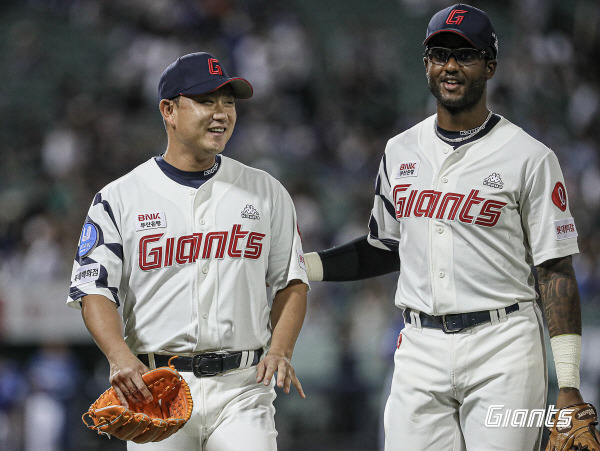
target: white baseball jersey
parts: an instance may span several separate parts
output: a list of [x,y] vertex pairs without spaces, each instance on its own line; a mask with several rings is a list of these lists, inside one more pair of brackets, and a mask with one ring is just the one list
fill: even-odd
[[401,270],[396,293],[396,305],[402,308],[408,307],[431,315],[461,313],[506,307],[517,302],[535,300],[534,281],[530,266],[578,252],[576,225],[569,211],[563,176],[556,156],[552,151],[503,117],[483,138],[454,149],[435,135],[435,115],[389,140],[381,163],[376,186],[376,194],[370,224],[369,242],[373,245],[399,251]]
[[[178,183],[165,175],[153,158],[107,186],[96,195],[84,225],[73,270],[68,305],[80,309],[80,298],[87,294],[103,295],[122,306],[126,341],[132,351],[138,353],[188,353],[220,350],[229,351],[251,350],[266,346],[270,341],[269,317],[272,297],[296,278],[308,284],[294,207],[290,196],[280,183],[267,173],[244,165],[223,155],[217,173],[197,189]],[[267,282],[272,292],[268,296]]]

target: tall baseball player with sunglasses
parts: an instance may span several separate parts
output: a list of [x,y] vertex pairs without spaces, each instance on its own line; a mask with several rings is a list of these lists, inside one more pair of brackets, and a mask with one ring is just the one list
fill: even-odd
[[545,309],[560,389],[556,407],[577,406],[582,417],[594,413],[583,401],[578,388],[581,333],[580,300],[570,255],[578,252],[576,226],[569,210],[567,192],[556,154],[505,118],[487,109],[485,84],[495,76],[499,41],[485,12],[461,3],[435,13],[427,29],[423,62],[429,87],[437,102],[437,113],[389,141],[379,169],[368,235],[333,249],[305,255],[310,280],[355,280],[400,270],[395,302],[403,311],[405,322],[395,355],[395,370],[384,418],[386,451],[429,450],[510,451],[540,449],[542,428],[535,424],[502,428],[484,424],[491,407],[504,418],[519,409],[529,412],[546,407],[547,382],[541,311],[538,307],[532,265],[537,269],[541,302]]

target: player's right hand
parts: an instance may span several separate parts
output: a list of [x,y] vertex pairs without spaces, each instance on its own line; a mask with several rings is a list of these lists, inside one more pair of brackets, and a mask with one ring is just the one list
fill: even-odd
[[277,372],[276,386],[283,389],[284,393],[289,394],[291,389],[291,384],[295,387],[301,397],[306,399],[306,396],[299,380],[296,375],[293,367],[289,359],[285,356],[276,354],[275,352],[270,351],[261,362],[257,365],[257,383],[263,382],[265,385],[269,385],[272,377],[274,377],[275,372]]
[[130,353],[128,355],[124,355],[110,361],[110,373],[109,380],[115,391],[121,403],[126,406],[129,402],[144,403],[151,402],[153,398],[148,388],[142,379],[142,375],[149,371],[149,368],[145,365],[136,357]]

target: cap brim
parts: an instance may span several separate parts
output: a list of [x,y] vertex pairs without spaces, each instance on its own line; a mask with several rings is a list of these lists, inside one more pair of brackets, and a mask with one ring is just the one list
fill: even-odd
[[443,29],[435,32],[431,34],[427,37],[423,43],[423,45],[427,45],[427,44],[431,38],[439,34],[444,32],[448,32],[456,34],[462,37],[474,47],[477,49],[484,50],[482,49],[481,49],[471,40],[460,31],[455,29]]
[[223,82],[220,80],[207,82],[196,85],[180,92],[180,95],[198,95],[212,92],[228,84],[232,87],[234,98],[239,99],[247,99],[253,96],[253,89],[250,83],[243,78],[235,77],[236,78],[231,78]]

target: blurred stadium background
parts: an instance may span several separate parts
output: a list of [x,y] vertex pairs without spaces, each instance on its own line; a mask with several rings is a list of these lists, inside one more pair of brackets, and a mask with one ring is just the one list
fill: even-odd
[[[79,313],[65,306],[70,270],[80,230],[93,195],[106,184],[164,149],[166,142],[155,94],[160,72],[178,56],[195,51],[210,51],[233,73],[246,77],[256,88],[253,100],[238,103],[239,123],[225,154],[276,175],[293,195],[306,251],[326,248],[366,233],[376,171],[387,139],[435,112],[421,63],[422,41],[428,20],[434,12],[454,2],[435,0],[56,0],[3,0],[0,4],[0,115],[0,450],[9,451],[125,450],[124,443],[95,435],[81,424],[80,415],[108,384],[108,366],[85,330]],[[491,15],[500,39],[498,74],[489,85],[492,110],[515,122],[557,152],[566,177],[572,211],[577,221],[581,253],[574,259],[584,311],[582,390],[585,398],[600,407],[600,295],[600,82],[596,52],[600,52],[600,3],[596,0],[472,1]],[[294,355],[295,366],[309,399],[281,395],[276,402],[280,451],[321,450],[377,450],[380,442],[380,418],[401,318],[393,302],[395,274],[358,283],[313,283],[308,315]],[[551,363],[550,403],[555,400],[556,386]]]

